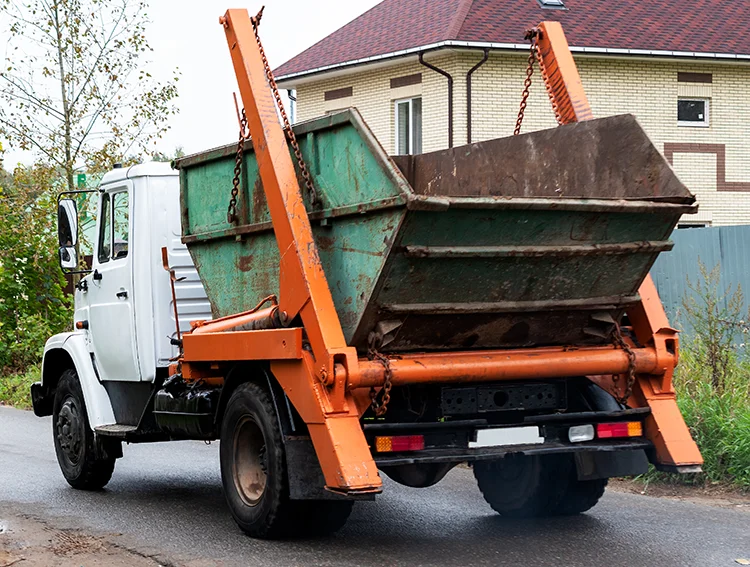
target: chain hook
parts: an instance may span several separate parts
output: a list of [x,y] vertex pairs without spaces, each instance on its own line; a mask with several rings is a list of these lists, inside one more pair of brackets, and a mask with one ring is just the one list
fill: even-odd
[[516,125],[514,131],[514,136],[519,135],[520,133],[526,110],[530,93],[530,89],[532,82],[532,78],[534,71],[534,65],[538,57],[538,46],[539,28],[530,28],[523,38],[530,41],[530,52],[528,58],[528,63],[526,71],[526,78],[524,82],[524,88],[518,114]]
[[[613,333],[613,342],[615,346],[620,348],[628,355],[628,364],[627,377],[624,391],[622,397],[617,400],[623,405],[626,405],[631,395],[635,381],[636,359],[635,353],[624,338],[619,324],[617,324]],[[619,380],[620,376],[617,373],[612,376],[616,392],[619,391]]]
[[282,120],[285,133],[292,147],[305,186],[309,195],[312,206],[316,206],[319,202],[319,197],[313,184],[312,179],[306,164],[302,156],[296,136],[289,120],[278,89],[276,82],[265,53],[259,34],[258,28],[261,20],[264,6],[255,18],[251,18],[256,40],[262,60],[267,79],[276,103],[277,108]]

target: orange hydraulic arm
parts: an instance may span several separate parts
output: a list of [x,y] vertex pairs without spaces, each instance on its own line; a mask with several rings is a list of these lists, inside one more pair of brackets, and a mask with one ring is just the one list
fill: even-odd
[[219,20],[225,31],[242,99],[281,258],[279,305],[282,321],[290,321],[300,316],[313,352],[304,351],[299,360],[277,360],[272,363],[272,371],[307,424],[329,488],[352,492],[380,491],[382,484],[359,422],[359,411],[352,395],[346,388],[345,375],[335,376],[334,365],[348,368],[357,364],[356,349],[347,346],[325,274],[323,270],[288,145],[287,136],[278,119],[276,102],[269,84],[270,72],[257,35],[257,24],[244,9],[232,9]]
[[[670,327],[652,278],[648,275],[639,290],[641,301],[629,309],[627,314],[638,342],[654,348],[662,372],[658,376],[644,373],[638,374],[629,402],[631,406],[649,406],[652,410],[646,424],[648,436],[656,446],[657,458],[660,464],[686,471],[699,467],[703,461],[697,446],[691,437],[677,406],[672,380],[673,372],[677,362],[678,342],[677,332]],[[593,114],[561,25],[557,22],[543,22],[537,29],[532,30],[537,42],[537,56],[554,111],[560,125],[593,119]],[[619,397],[611,377],[596,377],[599,385],[611,391],[615,397]]]

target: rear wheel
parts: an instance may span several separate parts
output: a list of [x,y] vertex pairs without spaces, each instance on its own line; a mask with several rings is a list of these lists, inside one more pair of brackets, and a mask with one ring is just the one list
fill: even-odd
[[582,514],[595,506],[603,495],[609,479],[581,480],[577,479],[575,467],[572,467],[568,485],[561,499],[558,503],[555,514],[563,516]]
[[221,433],[220,456],[223,489],[230,511],[240,528],[251,537],[267,539],[306,535],[325,535],[340,529],[347,520],[353,505],[353,501],[292,501],[289,497],[285,454],[282,435],[274,406],[266,390],[253,383],[241,384],[233,393],[225,410]]
[[559,472],[555,465],[557,460],[552,456],[535,456],[509,455],[502,459],[476,462],[473,468],[479,487],[485,499],[496,512],[503,516],[516,518],[549,516],[554,514],[556,508],[562,497],[565,487],[558,477]]
[[115,465],[115,457],[102,456],[102,451],[98,451],[94,431],[90,428],[84,399],[77,373],[72,368],[62,374],[58,383],[53,404],[53,428],[54,444],[58,462],[64,477],[71,486],[78,489],[93,490],[101,489],[110,481]]
[[474,465],[474,473],[483,496],[495,511],[505,517],[542,517],[559,515],[563,516],[580,514],[595,506],[604,493],[608,479],[578,481],[575,463],[573,455],[517,456],[512,455],[495,461],[479,462]]

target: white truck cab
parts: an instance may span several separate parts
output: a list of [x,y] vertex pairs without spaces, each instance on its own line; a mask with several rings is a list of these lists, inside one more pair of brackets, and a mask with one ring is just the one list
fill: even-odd
[[[186,247],[182,244],[179,199],[179,175],[168,163],[152,162],[125,168],[116,168],[103,177],[96,196],[96,227],[93,236],[93,258],[90,270],[78,272],[77,246],[78,234],[77,201],[83,196],[75,194],[62,194],[59,207],[61,264],[67,271],[81,274],[75,293],[74,331],[52,336],[45,345],[41,381],[32,387],[33,406],[37,415],[56,415],[55,432],[57,454],[68,452],[73,465],[83,439],[69,432],[80,429],[73,421],[85,418],[87,429],[101,432],[136,429],[157,385],[167,377],[170,360],[178,354],[170,275],[163,265],[161,248],[166,248],[169,268],[175,272],[175,296],[181,332],[189,329],[191,320],[211,318],[210,305]],[[58,387],[62,379],[74,374],[79,384],[85,404],[76,404],[75,395],[59,408],[55,406],[66,402]]]

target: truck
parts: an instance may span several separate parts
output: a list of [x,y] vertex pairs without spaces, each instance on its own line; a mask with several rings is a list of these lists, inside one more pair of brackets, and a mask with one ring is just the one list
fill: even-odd
[[92,267],[79,270],[78,194],[61,194],[58,208],[61,267],[69,273],[82,272],[75,291],[74,330],[51,337],[45,345],[41,381],[31,386],[35,414],[52,417],[56,454],[65,480],[76,489],[99,489],[108,483],[124,443],[218,439],[223,490],[230,513],[244,533],[261,538],[331,533],[343,526],[357,500],[373,500],[384,489],[381,474],[410,487],[432,487],[458,464],[468,463],[487,502],[501,515],[514,518],[580,514],[598,503],[609,478],[641,474],[650,466],[678,473],[700,472],[702,458],[678,410],[672,380],[679,354],[678,332],[670,326],[648,271],[659,253],[671,249],[670,235],[681,215],[696,212],[695,200],[631,115],[594,119],[560,24],[544,21],[530,36],[560,127],[413,156],[388,156],[354,108],[290,127],[258,34],[260,17],[230,9],[222,18],[242,100],[240,142],[163,164],[151,163],[116,169],[104,176],[97,193],[97,218]]

